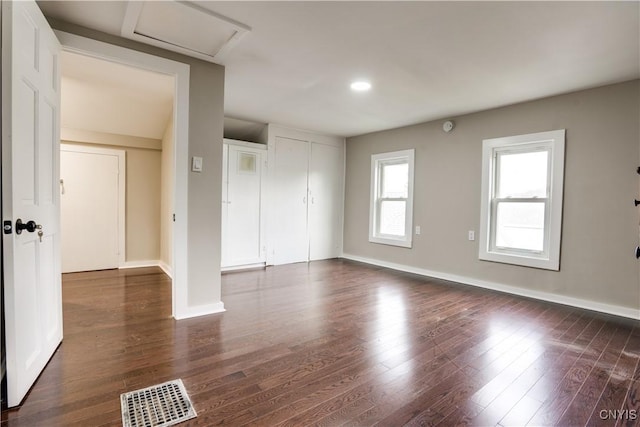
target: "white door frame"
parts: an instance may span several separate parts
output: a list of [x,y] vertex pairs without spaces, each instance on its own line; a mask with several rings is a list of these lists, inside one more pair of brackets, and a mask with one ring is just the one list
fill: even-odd
[[187,268],[188,254],[188,236],[187,232],[188,218],[188,146],[190,65],[179,62],[72,34],[55,30],[64,51],[70,52],[174,76],[175,80],[175,92],[173,113],[174,125],[174,157],[175,161],[174,210],[175,218],[173,226],[173,252],[172,313],[174,318],[178,319],[190,317],[188,306],[188,272]]
[[[126,219],[125,208],[126,200],[125,196],[126,192],[126,159],[125,155],[126,151],[123,149],[109,149],[101,147],[90,147],[64,143],[60,143],[60,151],[80,153],[95,154],[116,156],[118,160],[118,171],[119,169],[118,181],[118,267],[124,267],[126,258],[125,256],[126,246],[125,223]],[[61,185],[64,189],[64,184],[61,176]]]

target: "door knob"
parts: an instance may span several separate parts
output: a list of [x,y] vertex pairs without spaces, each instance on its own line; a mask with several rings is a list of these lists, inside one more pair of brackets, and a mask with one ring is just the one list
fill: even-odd
[[37,224],[35,221],[31,220],[25,223],[24,224],[20,218],[16,221],[16,234],[21,234],[22,230],[26,230],[31,233],[38,229],[38,230],[42,229],[42,225]]

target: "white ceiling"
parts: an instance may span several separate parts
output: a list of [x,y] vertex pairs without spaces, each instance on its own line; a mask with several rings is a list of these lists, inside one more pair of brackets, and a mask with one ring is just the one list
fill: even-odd
[[[338,135],[349,136],[472,112],[640,77],[640,2],[634,2],[348,2],[266,1],[215,2],[197,1],[198,5],[248,26],[252,29],[226,56],[225,115],[263,123],[275,123]],[[47,16],[120,36],[127,2],[107,1],[39,2]],[[369,93],[351,93],[348,85],[355,78],[368,78],[374,87]]]
[[63,52],[61,59],[62,80],[61,123],[63,128],[77,129],[157,139],[161,140],[173,110],[174,77],[71,53]]

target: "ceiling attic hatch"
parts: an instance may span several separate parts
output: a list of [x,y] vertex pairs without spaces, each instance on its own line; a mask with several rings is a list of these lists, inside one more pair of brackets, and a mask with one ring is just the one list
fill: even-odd
[[217,13],[186,1],[160,1],[146,0],[144,1],[129,1],[123,22],[121,33],[123,37],[160,47],[207,61],[222,64],[225,56],[244,35],[251,31],[249,27]]

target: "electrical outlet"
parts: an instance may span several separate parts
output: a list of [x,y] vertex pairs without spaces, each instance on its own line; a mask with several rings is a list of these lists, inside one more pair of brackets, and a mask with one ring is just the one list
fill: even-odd
[[474,241],[475,239],[475,232],[473,230],[469,230],[468,233],[468,240],[470,241]]
[[420,235],[421,233],[421,228],[420,226],[416,226],[415,229],[415,233],[416,235]]

